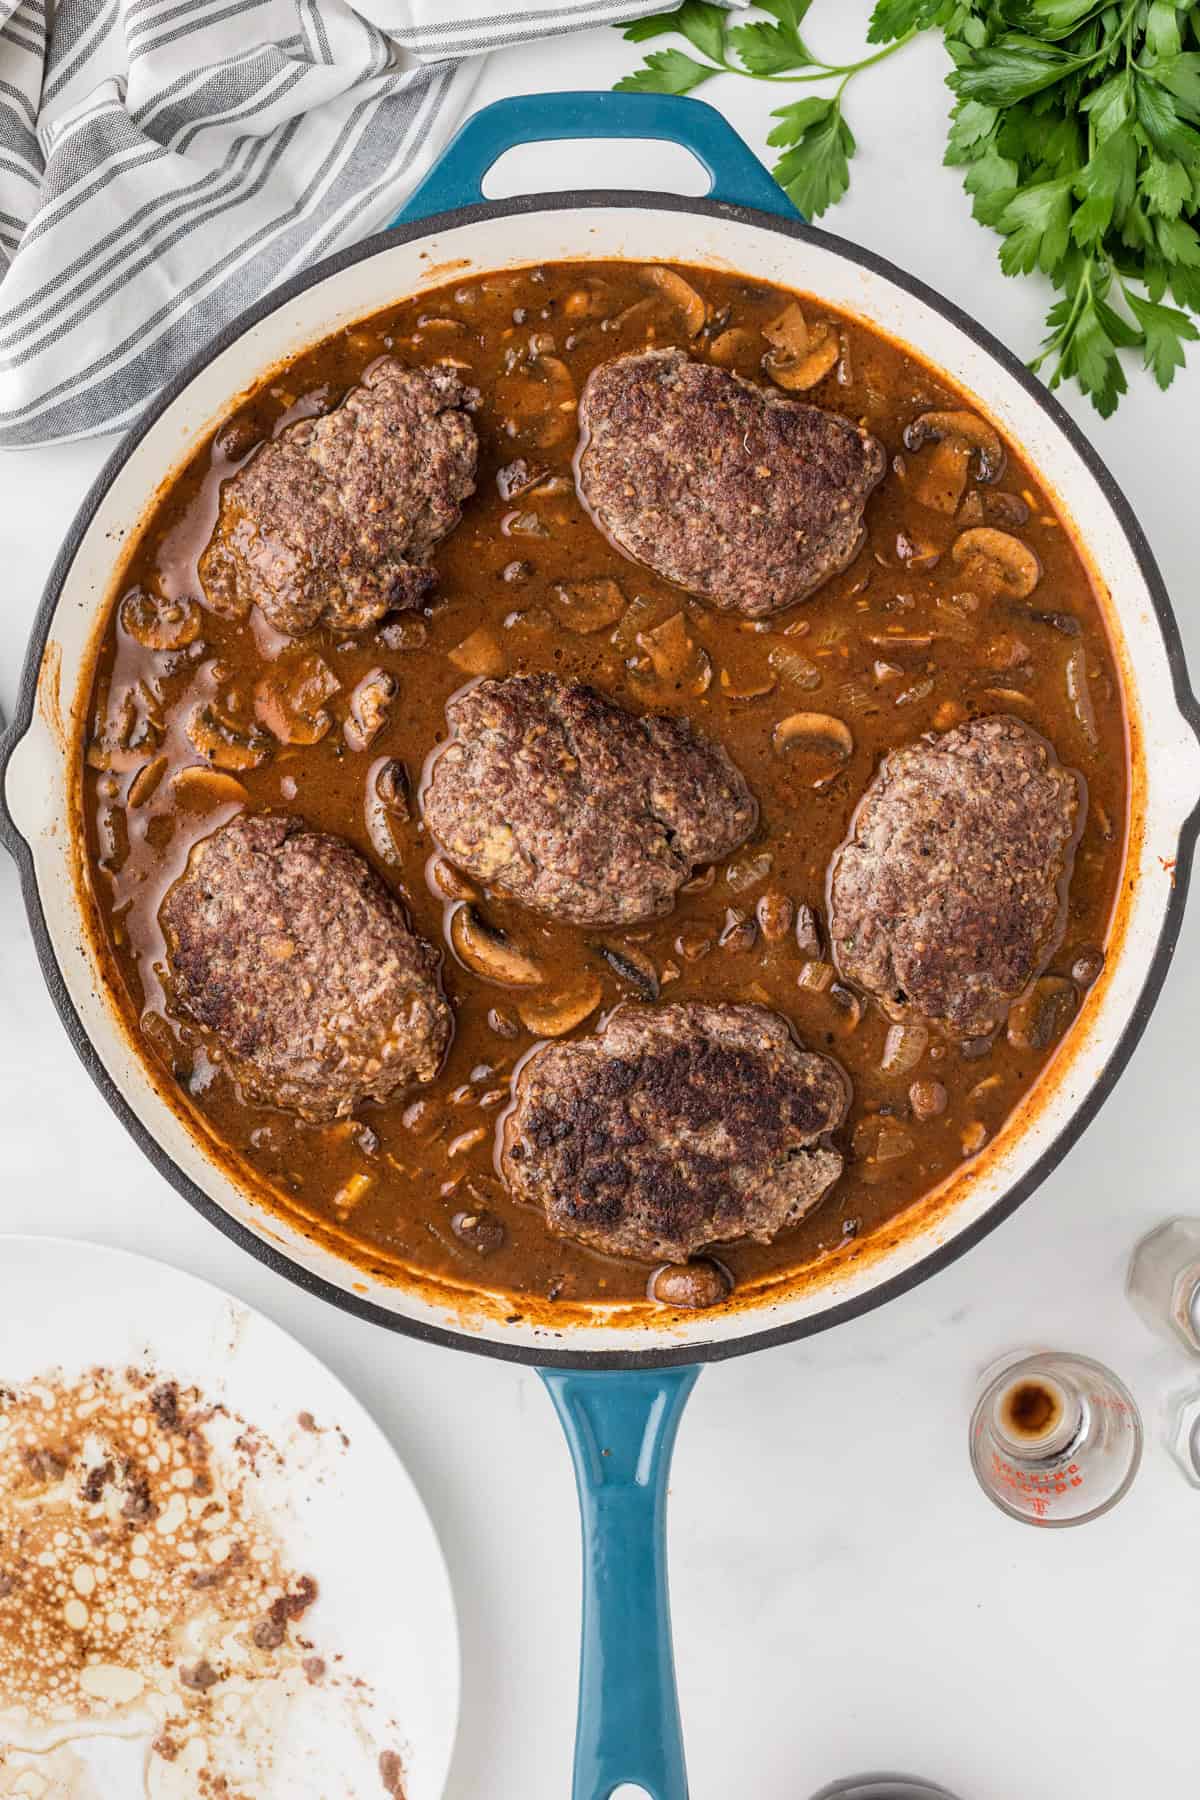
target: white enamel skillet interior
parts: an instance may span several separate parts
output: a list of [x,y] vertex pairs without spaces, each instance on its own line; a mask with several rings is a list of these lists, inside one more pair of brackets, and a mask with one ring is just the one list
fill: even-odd
[[[34,632],[19,713],[7,739],[6,831],[20,863],[26,900],[46,978],[73,1043],[112,1106],[167,1179],[229,1236],[304,1287],[377,1322],[414,1335],[523,1361],[612,1367],[692,1362],[735,1354],[826,1327],[908,1288],[971,1246],[1033,1191],[1095,1114],[1131,1053],[1162,985],[1177,937],[1197,826],[1200,714],[1188,686],[1178,631],[1153,558],[1128,503],[1070,419],[1015,358],[960,311],[877,257],[805,225],[725,203],[637,193],[587,194],[491,203],[384,234],[318,267],[247,315],[160,400],[101,475],[59,557]],[[1130,889],[1123,948],[1072,1036],[1070,1061],[1025,1125],[1003,1137],[954,1201],[878,1257],[848,1264],[822,1285],[746,1309],[698,1315],[686,1324],[619,1326],[597,1311],[591,1320],[553,1331],[485,1305],[453,1304],[373,1278],[315,1243],[236,1184],[164,1098],[126,1034],[102,981],[76,886],[77,823],[70,808],[69,750],[78,721],[87,714],[89,655],[111,594],[115,565],[164,480],[269,367],[435,281],[536,263],[601,257],[708,265],[813,294],[877,327],[951,375],[1024,451],[1075,526],[1106,592],[1146,780],[1129,863]]]

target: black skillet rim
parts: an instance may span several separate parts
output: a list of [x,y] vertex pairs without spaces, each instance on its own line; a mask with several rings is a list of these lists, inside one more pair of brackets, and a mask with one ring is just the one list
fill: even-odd
[[610,1351],[565,1350],[554,1335],[535,1345],[505,1343],[398,1315],[311,1272],[230,1216],[182,1171],[128,1104],[100,1060],[68,993],[47,927],[30,847],[14,825],[4,791],[9,758],[32,722],[39,671],[57,603],[84,534],[105,494],[139,440],[204,367],[252,326],[326,278],[387,249],[485,218],[502,218],[544,211],[613,209],[671,211],[731,221],[808,242],[880,275],[947,318],[1015,379],[1061,432],[1092,473],[1127,538],[1150,595],[1164,643],[1179,711],[1200,740],[1200,706],[1191,690],[1179,628],[1160,572],[1135,513],[1100,456],[1057,400],[1013,353],[961,308],[881,256],[822,230],[736,204],[652,192],[591,190],[578,194],[543,194],[464,207],[386,230],[315,265],[238,316],[154,399],[113,452],[85,498],[55,560],[31,632],[13,721],[0,741],[0,835],[17,862],[24,901],[44,979],[71,1043],[98,1089],[152,1165],[201,1216],[273,1272],[348,1313],[419,1341],[531,1366],[609,1370],[650,1369],[718,1361],[802,1339],[879,1308],[951,1265],[1011,1216],[1063,1159],[1108,1097],[1135,1050],[1161,992],[1179,935],[1200,824],[1200,800],[1181,827],[1172,889],[1157,946],[1134,1009],[1097,1082],[1035,1164],[971,1226],[869,1292],[792,1323],[749,1331],[727,1340],[664,1348]]

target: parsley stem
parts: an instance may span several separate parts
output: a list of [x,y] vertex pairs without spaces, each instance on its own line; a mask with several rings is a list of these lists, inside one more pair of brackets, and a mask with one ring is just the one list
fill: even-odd
[[788,74],[755,72],[725,58],[720,58],[719,67],[724,71],[759,81],[778,84],[803,84],[822,81],[837,76],[843,77],[842,86],[854,75],[885,60],[907,45],[918,33],[914,26],[893,42],[871,55],[848,65],[817,65],[809,72],[802,74]]

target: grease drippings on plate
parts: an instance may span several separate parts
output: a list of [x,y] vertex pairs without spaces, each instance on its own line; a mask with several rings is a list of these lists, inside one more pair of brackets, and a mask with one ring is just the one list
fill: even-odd
[[[309,1617],[319,1593],[317,1576],[293,1565],[259,1487],[262,1462],[284,1466],[284,1451],[220,1404],[147,1369],[93,1370],[78,1378],[55,1375],[0,1392],[0,1794],[35,1800],[105,1800],[241,1799],[293,1792],[280,1759],[298,1709],[327,1704],[353,1714],[363,1687],[320,1642]],[[394,1748],[376,1748],[372,1757],[385,1793],[402,1793],[402,1762]],[[129,1745],[128,1769],[113,1786],[113,1739]],[[142,1779],[126,1785],[139,1762]]]

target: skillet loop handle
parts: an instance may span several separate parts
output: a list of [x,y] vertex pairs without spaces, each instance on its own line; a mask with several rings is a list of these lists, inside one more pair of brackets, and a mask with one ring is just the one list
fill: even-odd
[[15,860],[24,842],[9,812],[5,792],[9,763],[22,734],[17,725],[7,723],[3,714],[0,710],[0,843]]
[[573,1800],[605,1800],[627,1782],[653,1800],[687,1800],[687,1783],[670,1629],[665,1530],[667,1479],[678,1423],[700,1369],[690,1366],[665,1370],[610,1372],[540,1371],[565,1429],[574,1465],[583,1531],[583,1626]]
[[688,97],[601,91],[577,91],[545,95],[517,96],[496,101],[468,118],[391,224],[409,224],[483,202],[482,181],[493,164],[506,151],[522,144],[581,139],[648,139],[674,142],[689,150],[711,176],[709,198],[795,220],[800,214],[730,124],[710,105]]

